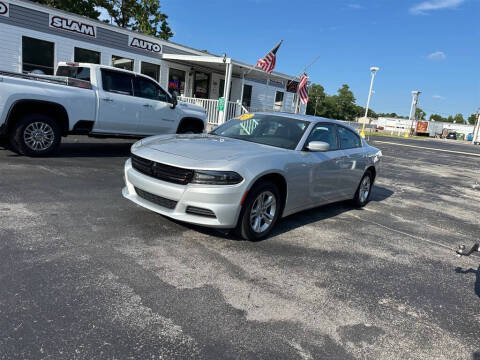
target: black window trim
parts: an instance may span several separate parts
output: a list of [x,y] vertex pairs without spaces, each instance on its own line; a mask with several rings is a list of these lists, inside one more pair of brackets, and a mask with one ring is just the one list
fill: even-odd
[[309,151],[307,147],[309,142],[309,139],[313,132],[315,128],[319,125],[331,125],[334,129],[337,146],[336,149],[330,149],[326,152],[342,150],[340,148],[340,140],[338,136],[338,133],[337,124],[329,122],[323,121],[319,122],[314,123],[310,132],[306,138],[302,151]]
[[[131,73],[126,71],[116,70],[108,68],[101,68],[102,82],[102,89],[103,91],[121,95],[128,96],[134,96],[134,86],[133,79],[135,78],[135,74],[131,74]],[[128,75],[130,78],[131,94],[127,94],[120,91],[105,90],[103,80],[103,76],[104,72],[109,72],[122,74],[124,75]]]
[[342,148],[341,142],[340,140],[338,128],[337,131],[337,139],[339,150],[347,150],[361,148],[363,147],[363,143],[359,135],[354,131],[345,126],[338,124],[336,124],[337,127],[341,127],[349,131],[355,136],[356,136],[359,141],[360,145],[360,146],[353,147],[347,148]]
[[[84,50],[96,53],[98,53],[99,57],[99,63],[96,64],[99,65],[101,64],[101,58],[102,52],[100,51],[95,50],[78,46],[74,46],[74,55],[73,53],[74,62],[78,62],[76,61],[75,60],[75,53],[76,49]],[[81,63],[80,61],[79,63]]]
[[23,68],[24,68],[24,64],[38,66],[36,67],[41,67],[46,69],[50,69],[51,68],[43,65],[34,64],[25,62],[24,58],[23,43],[23,39],[26,38],[37,40],[50,43],[53,45],[53,55],[52,60],[53,58],[52,71],[52,75],[54,75],[56,69],[55,65],[56,61],[56,49],[57,47],[55,41],[52,41],[43,39],[36,37],[24,35],[22,35],[21,50],[22,48],[21,55],[21,59],[22,73],[26,73]]

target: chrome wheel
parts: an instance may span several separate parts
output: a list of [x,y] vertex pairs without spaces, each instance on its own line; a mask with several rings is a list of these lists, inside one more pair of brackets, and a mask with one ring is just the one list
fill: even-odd
[[37,151],[41,151],[46,150],[52,146],[54,142],[55,138],[54,132],[52,128],[48,123],[42,122],[33,122],[26,127],[23,134],[23,138],[26,145],[32,150]]
[[359,190],[359,199],[361,203],[365,203],[368,198],[370,193],[371,185],[371,181],[370,176],[365,176],[362,180]]
[[273,193],[269,191],[264,191],[258,195],[253,204],[250,214],[250,223],[252,230],[256,233],[262,233],[266,231],[271,225],[274,219],[276,214],[277,206],[276,199]]

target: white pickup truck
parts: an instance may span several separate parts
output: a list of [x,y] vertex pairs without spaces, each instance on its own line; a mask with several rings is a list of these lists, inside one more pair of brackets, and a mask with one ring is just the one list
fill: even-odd
[[172,96],[151,78],[137,73],[107,66],[82,63],[59,63],[55,76],[16,73],[0,71],[0,136],[7,137],[15,151],[28,156],[46,156],[57,150],[63,136],[70,134],[82,134],[101,137],[143,137],[152,135],[174,133],[202,133],[206,126],[206,111],[202,107],[177,101],[176,94]]

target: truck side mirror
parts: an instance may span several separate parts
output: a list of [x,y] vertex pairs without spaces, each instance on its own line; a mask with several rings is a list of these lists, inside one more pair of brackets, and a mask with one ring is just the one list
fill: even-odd
[[178,102],[177,93],[176,91],[173,91],[171,99],[171,105],[172,103],[171,108],[173,109],[177,106]]

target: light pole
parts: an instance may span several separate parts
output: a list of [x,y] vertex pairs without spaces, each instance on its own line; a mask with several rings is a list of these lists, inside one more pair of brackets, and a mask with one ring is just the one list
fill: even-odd
[[409,130],[407,127],[405,133],[405,135],[403,136],[408,137],[411,128],[412,130],[414,125],[414,120],[416,117],[416,111],[418,103],[418,99],[421,92],[421,91],[416,90],[418,91],[412,91],[412,101],[410,111],[409,120],[411,121],[411,125]]
[[377,71],[379,71],[379,67],[374,66],[370,68],[371,74],[371,79],[369,92],[367,101],[365,114],[362,129],[360,134],[364,139],[365,137],[365,127],[367,119],[370,102],[373,88],[374,79]]

